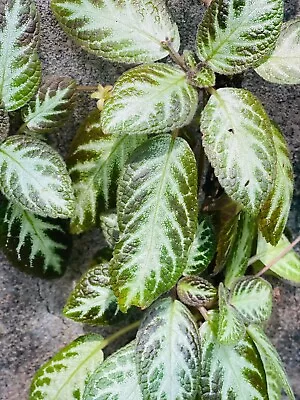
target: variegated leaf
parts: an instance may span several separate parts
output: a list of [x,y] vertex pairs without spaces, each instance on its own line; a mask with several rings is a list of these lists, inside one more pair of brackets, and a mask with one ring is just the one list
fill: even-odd
[[73,183],[75,195],[75,209],[72,215],[71,224],[71,232],[77,234],[99,225],[99,214],[101,210],[109,207],[114,206],[115,194],[119,176],[128,157],[136,147],[146,140],[146,135],[103,135],[100,125],[100,114],[98,110],[94,110],[87,118],[78,131],[72,144],[71,153],[68,162],[69,170]]
[[25,209],[41,216],[57,218],[69,218],[73,212],[74,200],[73,191],[71,185],[71,181],[67,172],[64,162],[57,152],[45,143],[37,139],[27,136],[16,135],[10,137],[0,145],[0,180],[1,190],[8,199],[15,202]]
[[276,156],[272,137],[273,131],[271,123],[264,109],[258,99],[250,92],[243,89],[223,88],[214,92],[204,110],[201,119],[201,128],[203,135],[203,143],[205,151],[223,188],[230,197],[239,203],[251,214],[257,215],[262,205],[266,200],[271,190],[276,170]]
[[31,102],[29,104],[23,112],[23,116],[24,124],[21,130],[31,134],[44,134],[56,129],[62,124],[64,123],[73,107],[76,84],[75,80],[66,77],[50,76],[44,79],[44,81],[39,89],[35,99]]
[[35,93],[39,86],[41,74],[41,65],[38,57],[37,50],[39,39],[39,16],[34,1],[28,0],[12,0],[4,1],[0,1],[0,103],[3,102],[6,111],[13,111],[25,105]]
[[211,68],[206,65],[204,65],[192,78],[193,83],[198,87],[201,88],[213,87],[216,83],[216,76],[214,72]]
[[259,218],[259,227],[265,239],[273,245],[276,245],[280,239],[285,228],[289,214],[293,193],[293,168],[289,156],[287,145],[278,127],[273,124],[273,137],[277,158],[275,181],[269,196],[263,206]]
[[191,313],[183,304],[176,300],[165,298],[156,302],[148,311],[138,331],[136,341],[136,361],[138,377],[144,400],[150,400],[154,399],[159,400],[194,400],[198,391],[200,367],[200,354],[198,329]]
[[118,350],[105,360],[96,370],[90,378],[87,385],[84,393],[83,400],[107,400],[111,399],[118,400],[141,400],[143,399],[138,381],[135,362],[135,341],[132,342]]
[[183,274],[188,276],[191,275],[196,275],[200,274],[208,267],[214,256],[216,251],[216,236],[214,228],[211,221],[208,217],[202,216],[199,219],[197,229],[194,240],[190,247],[188,254],[188,258],[186,267]]
[[106,241],[111,248],[114,248],[119,239],[119,229],[116,210],[100,214],[100,224],[102,231],[104,237]]
[[279,35],[283,16],[283,2],[280,0],[245,0],[242,2],[237,2],[233,0],[215,0],[211,4],[204,16],[203,20],[198,29],[197,46],[198,55],[201,60],[206,63],[216,72],[229,75],[239,73],[262,62],[271,53],[275,46],[276,41]]
[[230,302],[234,307],[243,317],[247,323],[258,323],[266,321],[270,318],[272,310],[272,286],[268,282],[261,278],[243,278],[237,282],[231,291]]
[[129,160],[119,185],[117,206],[120,231],[120,239],[116,246],[110,272],[113,289],[118,298],[121,310],[126,311],[132,304],[146,309],[158,296],[172,287],[180,277],[186,264],[188,250],[195,234],[197,219],[197,173],[194,155],[186,142],[180,138],[174,139],[169,135],[159,135],[149,140],[138,148]]
[[261,77],[270,82],[281,84],[300,84],[300,17],[283,24],[281,32],[275,50],[267,60],[257,68],[255,70]]
[[29,400],[83,400],[83,392],[90,376],[103,360],[103,354],[102,350],[104,346],[105,342],[100,335],[93,334],[89,334],[78,338],[61,350],[51,359],[38,370],[34,377],[30,390]]
[[217,291],[215,287],[211,283],[204,279],[196,276],[188,276],[180,279],[177,285],[177,293],[180,300],[187,305],[198,308],[203,307],[209,308],[216,302],[217,296]]
[[249,259],[251,255],[253,247],[254,241],[257,235],[257,223],[255,218],[245,212],[241,211],[239,214],[237,224],[236,233],[231,244],[228,256],[226,261],[225,278],[225,286],[230,287],[235,280],[240,277],[244,275],[247,269]]
[[162,46],[161,42],[167,39],[171,41],[176,51],[180,48],[180,39],[176,24],[172,22],[167,10],[164,0],[152,0],[146,2],[142,0],[124,0],[120,1],[106,0],[96,2],[92,0],[51,0],[52,9],[58,20],[67,34],[86,50],[97,55],[113,61],[128,63],[144,63],[158,60],[168,55],[168,51]]
[[270,400],[282,400],[282,389],[284,389],[288,396],[289,400],[295,400],[295,397],[289,383],[281,360],[276,350],[260,326],[250,325],[247,329],[248,334],[249,334],[254,342],[259,354],[263,364],[266,375],[268,394]]
[[[271,267],[271,271],[272,271],[277,275],[285,279],[298,283],[300,283],[300,256],[293,250],[291,250]],[[265,239],[260,235],[259,236],[257,250],[257,254],[262,263],[266,265],[270,263],[274,259],[279,256],[282,251],[290,244],[289,240],[283,234],[277,245],[273,246],[267,243]]]
[[196,89],[191,86],[188,82],[185,73],[176,67],[159,63],[136,67],[124,73],[117,81],[114,87],[111,97],[105,102],[103,111],[101,117],[101,122],[104,133],[109,134],[149,134],[169,132],[177,128],[180,128],[190,123],[196,111],[198,103],[198,95]]
[[8,113],[0,104],[0,143],[5,140],[9,133],[10,126],[10,122]]
[[247,335],[236,344],[222,344],[217,339],[216,332],[218,324],[216,316],[203,324],[200,329],[201,366],[201,374],[200,387],[202,398],[204,399],[208,398],[224,400],[232,399],[239,400],[268,400],[265,375],[257,350],[249,336]]

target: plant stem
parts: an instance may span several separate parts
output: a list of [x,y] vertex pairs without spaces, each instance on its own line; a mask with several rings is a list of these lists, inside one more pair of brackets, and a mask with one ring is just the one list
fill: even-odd
[[168,51],[170,56],[174,62],[178,65],[186,72],[188,71],[188,69],[186,65],[183,57],[173,48],[172,43],[169,39],[167,39],[161,42],[161,43],[164,48]]
[[208,319],[209,319],[207,309],[204,307],[202,306],[198,308],[199,311],[203,317],[206,322]]
[[103,340],[102,345],[102,349],[106,347],[116,340],[120,337],[129,332],[132,330],[137,329],[142,321],[139,320],[121,329],[113,334],[107,338]]
[[27,126],[27,122],[26,122],[24,123],[23,123],[19,129],[18,128],[17,135],[23,134]]
[[77,91],[89,92],[93,92],[98,90],[98,86],[92,86],[78,85],[76,88]]

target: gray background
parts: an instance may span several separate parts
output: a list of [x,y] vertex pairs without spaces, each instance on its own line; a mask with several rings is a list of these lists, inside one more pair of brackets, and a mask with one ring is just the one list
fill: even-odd
[[[0,253],[1,270],[0,275],[0,399],[5,400],[21,400],[26,399],[31,378],[39,366],[63,346],[78,336],[91,330],[83,325],[71,322],[61,316],[61,311],[67,297],[75,283],[87,266],[90,258],[101,245],[102,238],[96,231],[76,238],[67,273],[63,278],[53,281],[46,281],[26,275],[11,267],[4,256]],[[48,1],[38,0],[42,24],[42,37],[40,53],[45,74],[54,74],[71,76],[81,84],[112,83],[126,69],[119,65],[115,65],[90,55],[75,46],[59,28],[50,11]],[[290,145],[296,176],[296,187],[294,201],[289,224],[295,235],[299,234],[300,220],[298,211],[300,204],[300,166],[299,162],[300,130],[300,86],[286,87],[266,83],[254,73],[249,71],[243,85],[249,88],[260,98],[270,114],[282,128]],[[282,357],[298,400],[300,399],[300,289],[274,280],[274,285],[279,287],[281,295],[276,301],[269,329],[272,339]],[[200,20],[203,10],[198,0],[169,0],[168,3],[173,16],[179,26],[184,46],[193,49],[196,27]],[[64,156],[67,152],[69,143],[77,128],[80,120],[89,111],[81,108],[84,103],[90,109],[93,105],[85,94],[80,94],[74,117],[52,140]],[[286,4],[286,18],[290,19],[300,11],[300,7],[297,0],[288,0]],[[106,334],[110,329],[100,329],[101,333]]]

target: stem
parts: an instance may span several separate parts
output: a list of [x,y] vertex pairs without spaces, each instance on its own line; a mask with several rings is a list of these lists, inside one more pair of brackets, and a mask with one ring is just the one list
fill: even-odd
[[77,91],[89,92],[93,92],[98,90],[98,86],[92,86],[78,85],[76,88]]
[[26,122],[24,123],[23,123],[19,129],[18,128],[17,135],[23,134],[27,126],[27,122]]
[[173,48],[172,43],[169,39],[165,39],[167,40],[161,41],[161,45],[168,51],[171,58],[174,62],[178,65],[186,72],[188,71],[188,69],[186,65],[183,57]]
[[109,345],[120,337],[130,331],[138,328],[141,322],[140,320],[139,320],[121,329],[107,338],[103,340],[102,345],[102,349]]
[[179,129],[175,129],[172,133],[172,137],[174,141],[177,137],[178,137],[180,132]]
[[203,317],[205,321],[209,321],[207,320],[209,319],[207,309],[203,306],[202,306],[198,308],[199,311]]

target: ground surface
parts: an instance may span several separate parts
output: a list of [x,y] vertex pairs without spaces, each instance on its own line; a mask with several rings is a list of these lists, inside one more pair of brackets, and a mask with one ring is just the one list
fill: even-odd
[[[0,377],[0,400],[26,400],[30,381],[37,368],[60,348],[81,334],[88,331],[86,327],[71,322],[60,315],[65,301],[74,284],[86,267],[89,259],[101,243],[101,237],[93,233],[76,239],[68,271],[62,279],[54,281],[46,281],[25,275],[11,267],[4,257],[0,253]],[[38,0],[42,22],[42,32],[41,55],[45,73],[72,76],[81,84],[112,83],[124,68],[89,55],[75,46],[60,29],[49,10],[49,1]],[[290,145],[296,174],[296,193],[290,220],[290,226],[295,234],[300,231],[300,113],[300,87],[281,87],[265,83],[251,71],[247,76],[244,85],[252,90],[260,97],[270,114],[283,129]],[[273,282],[281,288],[281,295],[276,304],[269,330],[273,340],[283,359],[298,400],[300,399],[300,289],[283,283]],[[181,31],[183,42],[186,46],[193,48],[195,30],[202,13],[198,0],[169,0],[168,3]],[[75,133],[79,120],[88,113],[77,108],[74,117],[53,141],[64,155],[67,151],[69,142]],[[297,0],[287,1],[286,18],[292,18],[300,9]],[[91,106],[85,95],[81,95],[79,103]]]

